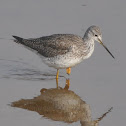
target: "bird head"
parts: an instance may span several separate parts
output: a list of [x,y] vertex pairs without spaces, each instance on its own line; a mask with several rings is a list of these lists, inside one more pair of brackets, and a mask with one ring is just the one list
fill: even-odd
[[89,39],[93,39],[95,41],[99,42],[107,51],[110,55],[114,58],[114,57],[107,47],[103,44],[102,39],[102,34],[100,28],[97,26],[90,26],[87,30],[84,37]]

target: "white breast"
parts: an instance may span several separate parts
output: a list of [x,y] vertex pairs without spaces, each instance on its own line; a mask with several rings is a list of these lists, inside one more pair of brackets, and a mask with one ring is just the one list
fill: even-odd
[[46,58],[42,56],[42,58],[43,62],[49,66],[49,67],[53,67],[57,69],[62,69],[75,66],[75,65],[79,63],[84,59],[82,58],[78,58],[70,57],[66,55],[61,55],[63,56],[59,56],[50,58]]

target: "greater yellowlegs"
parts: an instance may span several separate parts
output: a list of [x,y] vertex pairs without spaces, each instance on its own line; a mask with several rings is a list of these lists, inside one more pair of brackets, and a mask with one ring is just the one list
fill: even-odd
[[24,39],[17,36],[13,36],[16,40],[15,42],[19,43],[36,51],[42,58],[44,63],[51,67],[53,67],[57,69],[57,72],[56,79],[58,79],[59,71],[59,69],[66,69],[67,74],[70,74],[71,72],[71,67],[76,66],[74,65],[78,64],[85,59],[89,58],[92,54],[94,50],[94,41],[98,41],[109,53],[113,58],[115,58],[114,57],[110,51],[108,49],[102,42],[102,34],[100,28],[97,26],[90,26],[85,33],[85,34],[83,38],[79,36],[71,34],[54,34],[49,36],[39,37],[41,38]]

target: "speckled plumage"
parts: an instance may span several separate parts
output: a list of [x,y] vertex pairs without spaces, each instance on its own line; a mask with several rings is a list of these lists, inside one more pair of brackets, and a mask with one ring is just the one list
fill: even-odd
[[101,39],[102,39],[100,28],[97,26],[92,26],[88,28],[83,38],[79,36],[71,34],[56,34],[33,39],[24,39],[16,36],[12,36],[18,41],[15,41],[30,48],[37,51],[42,57],[43,61],[49,66],[53,67],[57,69],[64,68],[72,67],[81,62],[82,60],[87,58],[90,57],[94,50],[94,41],[97,40],[95,35]]
[[55,34],[53,35],[47,36],[34,39],[22,39],[22,43],[21,41],[17,41],[17,42],[29,47],[35,50],[43,56],[45,57],[49,57],[50,58],[58,55],[62,55],[67,53],[71,51],[74,45],[75,46],[79,48],[82,48],[82,46],[84,43],[83,39],[79,36],[71,34]]

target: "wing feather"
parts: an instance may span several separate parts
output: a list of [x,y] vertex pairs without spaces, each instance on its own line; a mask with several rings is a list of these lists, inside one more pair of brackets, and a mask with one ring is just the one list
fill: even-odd
[[53,57],[58,55],[62,55],[65,54],[70,51],[70,50],[74,43],[76,47],[76,44],[79,43],[77,42],[81,40],[82,41],[81,37],[75,35],[69,34],[53,34],[55,35],[47,36],[43,37],[34,39],[23,39],[22,42],[18,42],[20,43],[37,51],[37,52],[45,57]]

